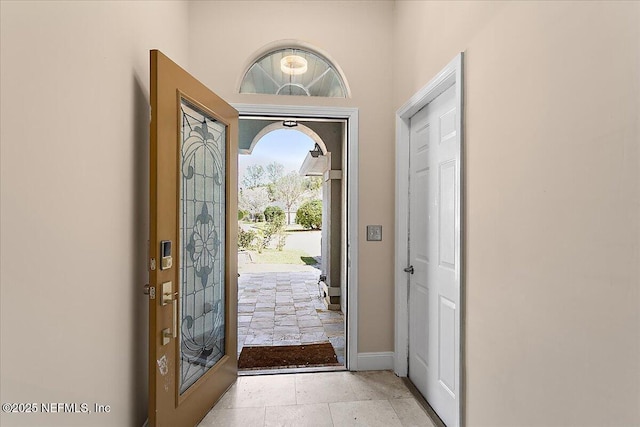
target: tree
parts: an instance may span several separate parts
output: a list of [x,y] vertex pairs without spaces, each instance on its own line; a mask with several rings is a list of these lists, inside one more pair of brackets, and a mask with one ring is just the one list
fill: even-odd
[[249,165],[246,169],[242,179],[242,183],[244,188],[251,189],[260,186],[264,184],[264,177],[265,171],[263,165]]
[[267,179],[269,184],[276,184],[278,180],[282,178],[284,174],[284,165],[274,161],[270,163],[266,166],[266,171]]
[[275,199],[281,201],[285,206],[287,214],[287,224],[291,224],[291,220],[290,215],[293,208],[298,202],[306,191],[304,183],[304,178],[300,176],[297,172],[293,171],[278,180],[275,185]]
[[242,190],[239,195],[239,208],[247,211],[253,215],[255,220],[259,214],[261,216],[265,208],[269,203],[269,199],[267,191],[265,187],[256,187]]
[[297,211],[296,216],[296,222],[302,226],[307,229],[320,229],[322,225],[322,200],[317,199],[304,202]]
[[308,190],[312,192],[316,192],[322,188],[323,180],[321,176],[308,176],[306,182],[306,186]]
[[269,197],[272,202],[276,202],[276,185],[278,181],[283,177],[284,171],[284,165],[274,161],[270,163],[266,166],[267,186]]

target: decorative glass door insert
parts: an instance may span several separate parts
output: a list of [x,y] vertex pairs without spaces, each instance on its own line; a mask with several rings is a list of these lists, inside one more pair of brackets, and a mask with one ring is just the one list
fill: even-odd
[[226,220],[225,211],[226,171],[225,164],[226,126],[202,109],[181,97],[180,120],[181,129],[179,175],[180,187],[179,193],[180,261],[180,348],[179,389],[181,395],[225,355],[225,237]]

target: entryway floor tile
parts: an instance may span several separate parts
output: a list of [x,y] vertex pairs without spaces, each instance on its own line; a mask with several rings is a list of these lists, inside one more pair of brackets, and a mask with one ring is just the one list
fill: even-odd
[[335,372],[242,376],[220,400],[199,425],[203,427],[218,426],[301,426],[365,426],[370,427],[415,426],[434,427],[435,425],[402,380],[389,371],[342,372]]

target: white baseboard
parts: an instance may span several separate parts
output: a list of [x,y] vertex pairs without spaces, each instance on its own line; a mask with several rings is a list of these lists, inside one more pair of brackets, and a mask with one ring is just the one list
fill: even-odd
[[371,352],[369,353],[358,353],[357,362],[357,371],[374,370],[394,370],[394,352]]

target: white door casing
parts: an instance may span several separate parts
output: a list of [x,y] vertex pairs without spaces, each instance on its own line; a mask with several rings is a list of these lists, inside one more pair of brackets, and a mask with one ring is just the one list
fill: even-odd
[[344,146],[343,160],[346,165],[346,187],[345,202],[346,211],[345,216],[348,229],[346,242],[346,291],[347,299],[345,332],[347,343],[346,368],[351,371],[359,371],[358,360],[360,359],[358,351],[358,298],[358,184],[358,109],[345,107],[302,106],[231,103],[241,116],[246,115],[273,117],[298,117],[323,119],[330,118],[347,120],[347,142]]
[[[462,188],[462,54],[461,54],[397,112],[396,253],[396,326],[395,371],[400,376],[408,376],[443,420],[449,427],[462,425],[461,324],[463,308],[461,304],[462,266],[461,194]],[[414,266],[414,274],[405,273],[403,269],[409,265]]]

